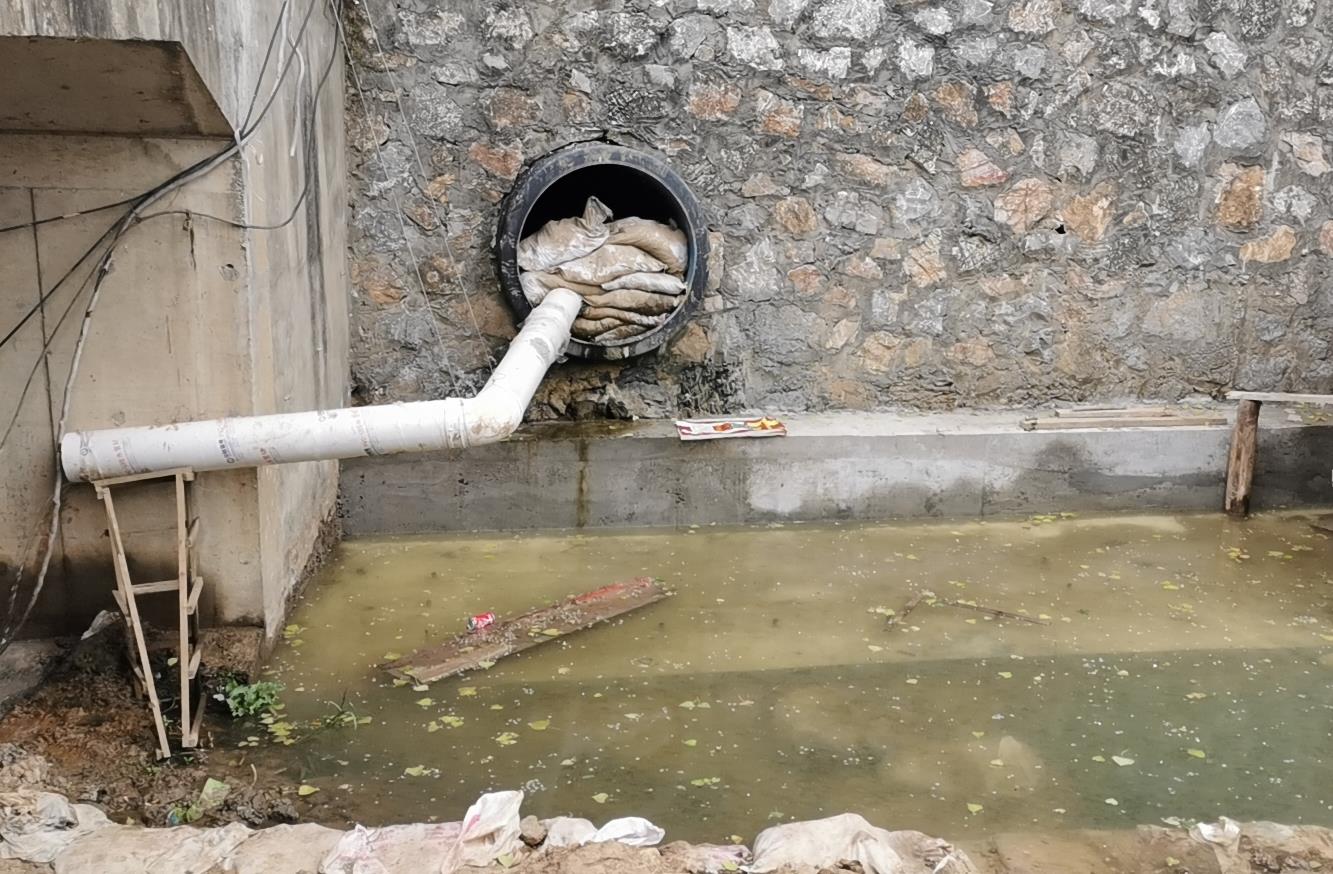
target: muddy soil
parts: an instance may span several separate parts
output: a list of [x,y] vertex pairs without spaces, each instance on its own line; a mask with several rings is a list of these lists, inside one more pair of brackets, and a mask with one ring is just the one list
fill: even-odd
[[[13,743],[28,752],[44,757],[51,765],[45,784],[73,800],[98,804],[116,821],[166,826],[171,809],[193,802],[209,776],[232,787],[224,804],[197,824],[208,825],[238,820],[257,827],[300,819],[297,783],[286,773],[267,773],[250,767],[241,752],[208,749],[214,728],[230,717],[210,711],[204,719],[203,748],[159,762],[152,719],[144,700],[135,694],[126,656],[123,628],[118,621],[89,640],[79,642],[44,684],[0,719],[0,742]],[[165,694],[175,684],[175,669],[166,667],[166,651],[155,657],[159,672],[158,689]],[[178,716],[174,699],[164,699],[169,719]]]

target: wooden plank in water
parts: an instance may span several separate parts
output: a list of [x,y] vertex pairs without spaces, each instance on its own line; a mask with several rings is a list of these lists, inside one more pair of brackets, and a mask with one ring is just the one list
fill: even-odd
[[431,682],[481,667],[482,663],[490,662],[583,629],[666,598],[670,593],[654,580],[642,576],[628,582],[619,582],[510,619],[498,621],[480,630],[461,634],[436,646],[424,648],[383,666],[392,675],[417,682]]

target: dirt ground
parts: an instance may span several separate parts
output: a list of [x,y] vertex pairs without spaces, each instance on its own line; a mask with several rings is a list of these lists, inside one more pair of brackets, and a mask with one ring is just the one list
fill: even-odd
[[[209,825],[235,820],[257,827],[300,819],[296,784],[280,774],[266,774],[250,768],[236,751],[202,749],[164,761],[157,761],[152,721],[144,701],[135,694],[127,665],[122,626],[116,622],[88,641],[81,641],[44,684],[0,719],[0,742],[13,743],[29,753],[42,756],[51,764],[47,785],[74,801],[99,804],[116,821],[163,826],[171,809],[194,800],[209,776],[227,783],[232,789],[222,807],[211,815]],[[229,717],[210,712],[205,719],[203,734],[207,737],[210,723]],[[163,695],[175,683],[158,680]],[[174,681],[175,669],[162,671],[169,681]]]

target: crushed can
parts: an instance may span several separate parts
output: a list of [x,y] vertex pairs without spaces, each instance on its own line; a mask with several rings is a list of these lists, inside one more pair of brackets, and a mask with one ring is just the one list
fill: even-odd
[[467,627],[469,632],[475,632],[483,629],[493,624],[496,620],[496,616],[494,612],[487,612],[469,617],[467,621]]

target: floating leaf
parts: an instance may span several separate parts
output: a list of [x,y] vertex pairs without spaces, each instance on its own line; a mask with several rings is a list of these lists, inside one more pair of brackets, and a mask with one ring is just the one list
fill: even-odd
[[426,708],[431,706],[435,703],[433,699],[429,697],[425,697],[418,699],[415,703],[419,706]]
[[308,784],[301,784],[297,791],[299,796],[304,797],[314,794],[320,791],[317,787],[312,786]]
[[519,736],[513,732],[503,732],[495,737],[494,739],[499,745],[504,746],[516,744]]
[[1002,759],[996,759],[990,760],[989,765],[993,767],[1003,767],[1004,763]]
[[462,717],[450,714],[452,715],[446,715],[439,718],[440,723],[450,728],[458,728],[464,724],[464,718]]
[[403,772],[406,776],[417,777],[424,776],[427,772],[427,767],[420,765],[406,767]]
[[1110,758],[1117,766],[1124,767],[1135,764],[1135,759],[1117,755]]
[[1118,806],[1119,804],[1118,800],[1114,798],[1108,798],[1104,800],[1104,803],[1110,806]]
[[439,731],[442,727],[440,723],[436,720],[433,720],[428,723],[426,727],[428,732],[433,733]]
[[496,662],[493,660],[483,660],[478,663],[478,667],[484,670],[487,670],[494,666]]
[[1201,700],[1209,697],[1207,693],[1201,692],[1192,692],[1185,695],[1184,697],[1189,700]]
[[393,651],[389,651],[384,653],[382,657],[384,661],[395,661],[401,658],[401,654]]
[[918,678],[908,678],[904,681],[910,685],[916,685],[920,682]]
[[867,648],[872,652],[879,652],[883,650],[883,647],[878,645],[870,644]]
[[498,704],[491,704],[489,707],[490,710],[495,711],[503,710],[505,705],[496,703]]
[[1207,754],[1203,749],[1191,748],[1186,750],[1187,754],[1192,757],[1200,759],[1207,759]]
[[559,629],[553,628],[546,628],[541,631],[541,635],[542,634],[549,637],[555,637],[560,635],[561,633]]
[[971,733],[973,737],[979,739],[985,736],[985,731],[972,731]]
[[604,804],[609,799],[609,795],[603,791],[592,795],[592,800],[599,804]]
[[691,786],[700,787],[709,786],[719,784],[722,780],[718,777],[708,777],[706,778],[696,778],[689,781]]
[[563,767],[570,767],[576,764],[576,759],[568,758],[561,761],[560,764]]
[[1091,757],[1092,761],[1100,763],[1104,763],[1106,760],[1104,756],[1100,755],[1095,755]]
[[1006,671],[1001,671],[997,673],[999,677],[1005,679],[1011,679],[1013,676],[1012,672]]
[[685,746],[691,747],[695,747],[698,743],[697,739],[690,738],[692,739],[685,739],[683,742]]
[[529,728],[535,731],[544,731],[549,727],[550,721],[546,719],[533,721],[528,723]]
[[477,695],[477,691],[476,687],[472,687],[461,687],[457,690],[457,694],[461,697],[474,697]]
[[983,811],[984,809],[983,805],[975,802],[969,802],[966,806],[969,813],[974,815]]
[[413,686],[413,691],[423,692],[425,691],[429,691],[430,687],[426,684],[418,684]]
[[[411,681],[401,678],[392,678],[391,685],[395,688],[397,688],[408,684]],[[302,689],[298,688],[297,691],[303,691]]]

